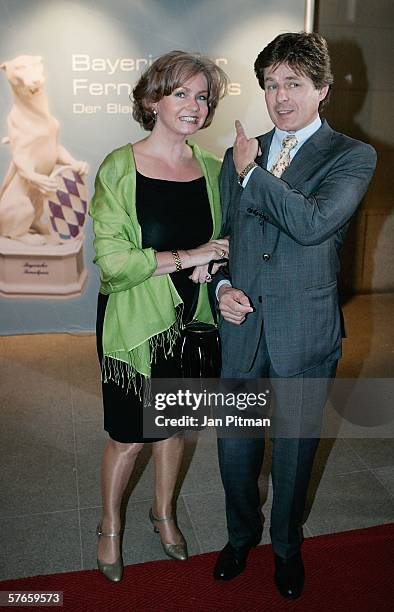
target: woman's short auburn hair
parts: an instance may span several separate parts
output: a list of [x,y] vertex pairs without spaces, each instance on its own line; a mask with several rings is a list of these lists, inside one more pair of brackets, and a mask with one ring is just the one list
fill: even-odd
[[175,50],[159,56],[144,72],[133,89],[133,118],[146,130],[152,131],[155,122],[153,113],[150,105],[171,94],[176,88],[181,86],[189,79],[200,73],[205,75],[208,87],[208,114],[203,127],[207,127],[211,124],[218,102],[227,93],[228,78],[225,72],[210,59],[199,54],[190,53],[179,50]]

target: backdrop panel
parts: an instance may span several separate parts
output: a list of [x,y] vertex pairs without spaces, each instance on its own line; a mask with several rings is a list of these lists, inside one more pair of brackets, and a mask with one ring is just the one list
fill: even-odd
[[[132,119],[129,94],[141,72],[157,55],[172,49],[196,50],[208,55],[219,62],[231,78],[230,94],[221,102],[212,126],[195,138],[203,146],[222,156],[226,147],[232,144],[234,119],[241,118],[249,134],[261,133],[271,126],[265,107],[262,93],[253,74],[253,63],[259,51],[277,34],[287,31],[299,31],[304,28],[306,7],[312,3],[301,0],[287,0],[280,4],[273,0],[244,0],[238,8],[231,0],[126,0],[78,0],[1,0],[0,5],[0,64],[21,55],[42,56],[46,78],[45,90],[48,97],[51,114],[60,122],[60,142],[76,159],[87,161],[91,167],[86,179],[89,198],[93,192],[94,176],[101,161],[110,150],[127,142],[133,142],[145,134]],[[0,333],[6,334],[63,331],[90,331],[94,329],[96,296],[99,284],[97,270],[93,264],[92,232],[90,218],[86,224],[83,254],[87,275],[80,297],[74,298],[0,298]],[[11,90],[4,71],[0,76],[0,103],[1,123],[0,139],[7,134],[6,119],[13,102]],[[10,146],[5,143],[0,145],[0,182],[5,177],[11,159]]]

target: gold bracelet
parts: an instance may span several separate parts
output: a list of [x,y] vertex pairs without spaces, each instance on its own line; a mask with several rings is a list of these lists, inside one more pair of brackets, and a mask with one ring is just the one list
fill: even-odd
[[181,260],[179,254],[177,250],[172,250],[174,251],[171,251],[174,261],[175,265],[175,271],[177,272],[181,270],[182,269],[182,265]]

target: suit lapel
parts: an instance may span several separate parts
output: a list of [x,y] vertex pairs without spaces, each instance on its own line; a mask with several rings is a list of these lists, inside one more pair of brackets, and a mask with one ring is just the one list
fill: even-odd
[[269,151],[274,133],[274,130],[271,131],[257,138],[260,148],[262,152],[262,155],[257,157],[256,161],[262,168],[267,169],[268,157]]

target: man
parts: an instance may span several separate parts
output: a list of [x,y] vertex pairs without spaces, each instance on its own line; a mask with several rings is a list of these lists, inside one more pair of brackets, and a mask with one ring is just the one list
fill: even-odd
[[[376,154],[372,147],[334,131],[318,114],[326,101],[333,81],[326,41],[316,33],[286,33],[278,36],[259,54],[254,66],[259,83],[264,91],[268,113],[276,128],[260,137],[249,139],[237,120],[235,146],[226,152],[221,175],[221,190],[224,212],[224,233],[231,235],[228,280],[215,280],[221,314],[222,378],[270,378],[275,392],[274,416],[278,425],[273,437],[272,477],[273,497],[270,532],[275,558],[275,583],[281,595],[287,598],[296,598],[301,594],[304,582],[304,568],[301,555],[303,513],[313,460],[319,439],[321,419],[330,381],[334,378],[341,351],[342,325],[337,293],[338,255],[350,219],[355,212],[368,186],[376,164]],[[244,570],[249,550],[261,540],[258,481],[264,453],[264,440],[252,438],[220,438],[218,442],[220,469],[226,496],[226,511],[229,541],[217,559],[213,577],[222,580],[232,579]]]

